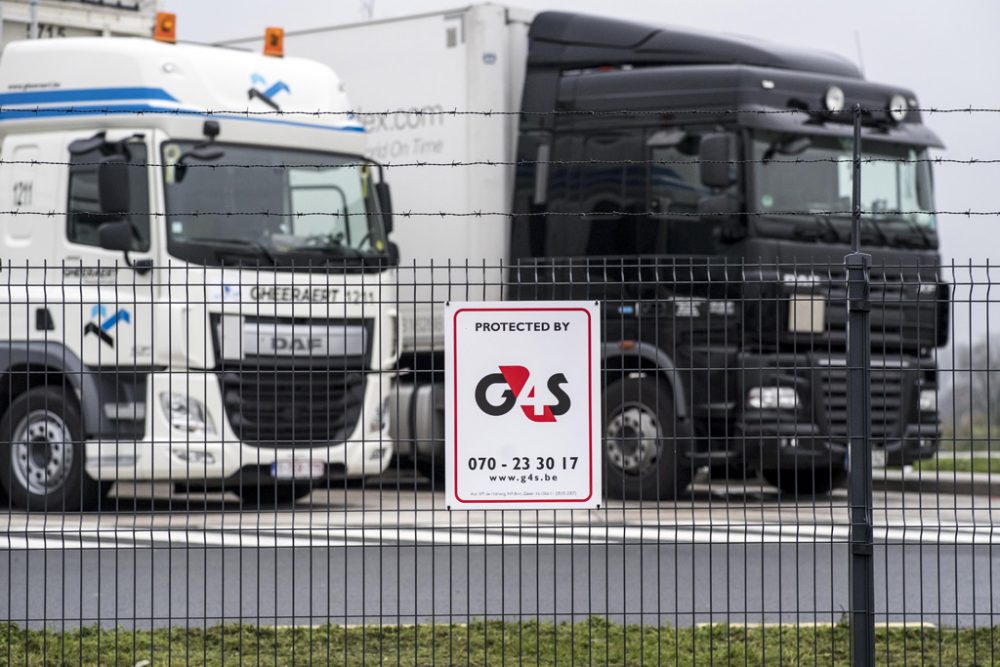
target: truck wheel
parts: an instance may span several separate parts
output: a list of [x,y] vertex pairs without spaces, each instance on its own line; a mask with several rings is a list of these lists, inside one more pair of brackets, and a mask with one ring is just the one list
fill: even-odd
[[272,485],[261,485],[250,483],[239,487],[236,491],[245,507],[250,508],[267,508],[279,505],[292,504],[296,501],[309,495],[314,488],[311,482],[295,482],[293,483],[283,483]]
[[675,414],[672,391],[665,385],[648,376],[622,378],[608,385],[605,391],[605,433],[604,454],[608,499],[639,499],[643,500],[674,499],[686,489],[691,479],[691,467],[680,454],[675,437]]
[[0,422],[0,442],[8,443],[0,458],[0,481],[14,506],[33,511],[76,511],[96,508],[110,486],[92,479],[85,471],[85,447],[80,413],[74,398],[67,397],[64,388],[40,387],[28,391],[14,400]]
[[847,480],[848,472],[843,466],[835,464],[831,466],[823,466],[803,468],[775,469],[765,469],[760,472],[765,480],[779,489],[783,493],[802,497],[827,494],[833,489],[844,485]]
[[436,453],[433,457],[417,455],[415,462],[415,467],[429,482],[431,490],[436,491],[442,491],[445,487],[445,472],[444,451],[439,454]]

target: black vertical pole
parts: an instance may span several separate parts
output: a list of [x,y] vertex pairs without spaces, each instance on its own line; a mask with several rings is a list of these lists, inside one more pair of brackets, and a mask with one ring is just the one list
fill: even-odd
[[870,386],[869,271],[871,256],[860,252],[861,215],[861,107],[854,105],[853,178],[851,252],[846,258],[848,300],[847,362],[848,368],[848,407],[850,546],[850,600],[851,664],[857,667],[875,667],[873,521],[872,472],[870,430]]

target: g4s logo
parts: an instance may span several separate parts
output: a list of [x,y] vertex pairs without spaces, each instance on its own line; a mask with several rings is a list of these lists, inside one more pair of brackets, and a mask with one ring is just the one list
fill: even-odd
[[[511,411],[518,403],[520,397],[521,409],[527,418],[535,422],[556,422],[558,417],[567,413],[571,405],[570,399],[561,385],[568,383],[564,373],[556,373],[549,377],[546,385],[548,392],[557,402],[553,405],[541,405],[532,399],[536,398],[535,385],[528,386],[531,371],[522,366],[499,366],[500,372],[487,375],[481,379],[476,388],[475,395],[477,404],[482,411],[491,416],[502,416]],[[502,401],[498,404],[491,403],[487,397],[488,390],[494,385],[507,385],[501,395]]]

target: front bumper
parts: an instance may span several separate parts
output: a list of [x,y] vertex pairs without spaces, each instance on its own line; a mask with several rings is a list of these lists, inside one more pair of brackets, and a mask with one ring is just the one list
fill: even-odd
[[[134,441],[95,441],[87,443],[87,473],[96,479],[204,482],[209,484],[232,480],[269,479],[272,465],[280,461],[308,461],[325,464],[324,478],[360,477],[379,474],[386,469],[393,454],[393,448],[382,406],[383,384],[389,384],[376,372],[365,390],[364,407],[348,437],[336,443],[284,443],[280,446],[248,444],[240,441],[225,415],[219,381],[213,372],[187,372],[181,373],[155,373],[150,376],[147,390],[145,438]],[[158,397],[162,391],[185,394],[205,405],[214,428],[212,433],[192,434],[172,427]]]
[[[723,449],[733,458],[742,458],[755,467],[764,469],[845,465],[848,451],[847,425],[846,361],[831,356],[807,355],[743,355],[740,360],[735,398],[735,417],[729,416],[730,436]],[[871,417],[871,441],[874,458],[884,460],[887,465],[905,465],[933,455],[937,450],[941,435],[938,414],[918,411],[918,394],[928,375],[928,366],[919,359],[903,357],[879,357],[872,360],[870,405]],[[752,409],[743,406],[750,387],[793,387],[801,399],[796,409]]]

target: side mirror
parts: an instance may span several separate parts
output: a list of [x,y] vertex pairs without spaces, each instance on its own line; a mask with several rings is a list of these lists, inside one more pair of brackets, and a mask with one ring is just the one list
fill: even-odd
[[391,192],[389,184],[383,181],[381,181],[375,184],[375,191],[383,216],[383,224],[386,235],[390,234],[393,230],[393,212],[392,207]]
[[121,155],[113,155],[108,157],[98,165],[97,180],[99,205],[102,213],[108,215],[121,215],[127,213],[130,209],[130,185],[129,166],[125,157]]
[[121,220],[102,224],[98,230],[98,240],[101,248],[114,251],[118,251],[126,253],[132,249],[133,245],[133,232],[131,223],[126,220]]
[[734,136],[729,133],[714,133],[704,135],[701,140],[699,149],[700,177],[703,185],[715,189],[726,189],[737,183],[737,173],[735,165],[729,162],[733,159],[734,149]]

